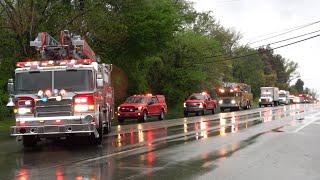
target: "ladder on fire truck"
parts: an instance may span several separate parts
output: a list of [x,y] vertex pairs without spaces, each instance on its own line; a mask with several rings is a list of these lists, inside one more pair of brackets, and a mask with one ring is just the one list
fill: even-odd
[[67,30],[63,30],[65,31],[61,31],[59,41],[58,41],[51,36],[46,32],[44,32],[38,33],[38,35],[34,41],[30,41],[30,45],[31,47],[35,47],[38,52],[40,53],[42,61],[43,60],[50,60],[73,59],[77,60],[82,59],[90,59],[93,61],[98,61],[98,60],[94,52],[85,40],[81,38],[81,36],[72,34]]

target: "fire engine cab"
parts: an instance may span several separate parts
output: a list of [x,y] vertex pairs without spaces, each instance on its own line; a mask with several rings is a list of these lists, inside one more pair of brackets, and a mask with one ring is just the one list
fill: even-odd
[[35,41],[30,41],[30,46],[35,47],[39,54],[38,58],[31,60],[22,61],[16,63],[15,78],[8,81],[8,90],[11,96],[7,105],[14,107],[16,125],[11,127],[11,135],[19,137],[25,147],[35,146],[38,141],[44,138],[70,137],[75,136],[88,137],[91,143],[96,144],[101,144],[103,134],[110,132],[114,105],[113,89],[111,85],[111,78],[112,64],[99,64],[99,59],[85,41],[79,36],[73,35],[67,31],[62,31],[60,35],[60,41],[58,42],[45,32],[39,33]]

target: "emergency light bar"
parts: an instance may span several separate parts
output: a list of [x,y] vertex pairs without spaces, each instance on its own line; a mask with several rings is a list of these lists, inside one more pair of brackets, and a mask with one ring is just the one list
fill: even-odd
[[52,61],[53,60],[45,61],[34,61],[18,62],[16,63],[16,67],[22,68],[25,67],[37,66],[41,67],[58,66],[76,65],[89,65],[93,62],[95,62],[91,59],[81,59],[79,60],[68,60]]

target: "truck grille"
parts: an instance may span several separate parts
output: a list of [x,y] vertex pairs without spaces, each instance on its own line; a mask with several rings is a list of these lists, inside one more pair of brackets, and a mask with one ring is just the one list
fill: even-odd
[[46,102],[41,101],[37,101],[36,103],[35,110],[35,116],[38,117],[46,117],[65,116],[71,116],[72,114],[72,100],[68,99],[60,100],[62,101],[56,101],[55,99],[51,99]]
[[223,99],[223,103],[226,104],[230,104],[231,103],[231,99]]
[[135,111],[135,107],[134,107],[128,106],[130,107],[122,107],[120,108],[120,112],[134,112]]
[[185,105],[189,108],[193,108],[201,106],[200,105],[200,103],[188,103]]

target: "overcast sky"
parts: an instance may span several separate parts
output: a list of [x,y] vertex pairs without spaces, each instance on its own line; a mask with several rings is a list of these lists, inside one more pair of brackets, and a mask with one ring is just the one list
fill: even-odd
[[[306,1],[300,0],[189,0],[194,3],[195,9],[199,11],[212,11],[216,19],[219,20],[222,25],[233,29],[241,33],[243,37],[241,43],[245,44],[256,40],[263,39],[262,35],[264,35],[276,32],[280,32],[313,22],[320,21],[320,15],[319,11],[320,7],[320,0],[310,0]],[[316,89],[320,93],[320,60],[319,56],[320,48],[320,37],[318,37],[313,39],[274,51],[275,52],[290,60],[297,62],[299,65],[299,71],[302,79],[307,87]],[[300,35],[314,31],[320,30],[320,23],[316,24],[282,36],[250,45],[255,47],[291,37]],[[282,43],[273,45],[270,47],[275,47],[312,36],[320,34],[320,32]]]

